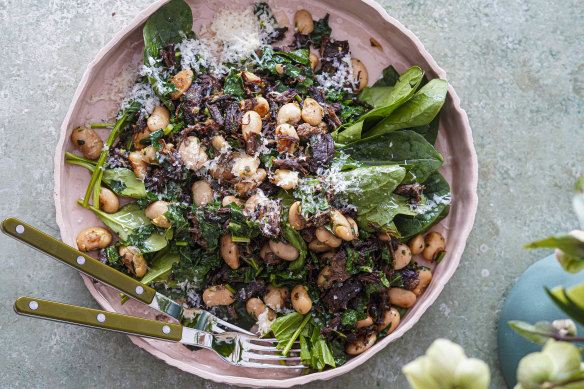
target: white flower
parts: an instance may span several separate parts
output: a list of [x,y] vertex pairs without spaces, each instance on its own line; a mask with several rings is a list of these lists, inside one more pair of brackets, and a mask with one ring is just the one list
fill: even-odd
[[550,386],[555,384],[559,388],[571,389],[582,388],[584,384],[582,381],[572,383],[571,385],[562,385],[562,383],[570,381],[577,378],[581,378],[584,371],[581,364],[580,353],[577,347],[570,343],[566,342],[560,342],[550,339],[545,345],[542,351],[529,354],[520,360],[517,371],[517,379],[519,383],[515,387],[515,389],[541,388]]
[[428,349],[425,355],[405,365],[402,369],[413,389],[488,389],[490,381],[490,373],[488,365],[479,359],[467,358],[462,347],[457,344],[445,339],[436,339]]

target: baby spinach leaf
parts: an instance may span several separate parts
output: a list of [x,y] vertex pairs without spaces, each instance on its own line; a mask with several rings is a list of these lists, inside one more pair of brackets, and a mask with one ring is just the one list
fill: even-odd
[[391,112],[391,114],[370,130],[366,131],[365,136],[369,137],[386,134],[393,131],[406,128],[426,125],[430,123],[438,113],[444,104],[448,87],[447,81],[439,79],[433,79],[423,87],[408,101]]
[[363,121],[359,121],[344,129],[344,130],[340,132],[336,131],[332,133],[333,138],[337,145],[344,145],[352,143],[360,140],[364,123]]
[[[303,363],[308,363],[312,368],[320,371],[324,369],[326,365],[333,367],[335,367],[335,362],[330,344],[324,338],[320,333],[320,327],[314,326],[310,340],[310,345],[307,344],[307,348],[311,356],[310,361],[301,358]],[[306,351],[303,355],[307,355]]]
[[[143,182],[139,180],[131,170],[124,168],[115,168],[113,169],[105,169],[102,178],[102,182],[118,195],[126,197],[141,198],[146,197],[146,190]],[[85,167],[86,168],[93,173],[95,170],[95,161],[89,162],[75,155],[69,153],[65,162]]]
[[153,259],[146,274],[144,276],[140,281],[144,284],[148,285],[153,282],[166,280],[170,276],[173,264],[178,262],[180,257],[178,253],[172,253],[166,250],[162,250]]
[[143,181],[139,180],[131,170],[124,168],[116,168],[112,169],[105,169],[103,176],[102,181],[112,189],[117,194],[124,197],[143,198],[146,196],[146,190]]
[[345,345],[344,344],[343,340],[339,338],[336,338],[329,342],[336,366],[340,366],[346,363]]
[[161,234],[155,227],[142,209],[135,203],[131,203],[121,208],[118,212],[111,214],[106,213],[92,206],[89,207],[105,225],[117,234],[124,242],[132,240],[131,243],[138,244],[140,249],[144,253],[155,252],[160,250],[167,246],[170,239],[172,239],[172,229],[167,229]]
[[394,86],[380,86],[368,87],[363,90],[359,96],[360,99],[374,106],[375,108],[360,116],[356,122],[347,127],[339,129],[332,134],[334,139],[337,144],[342,145],[351,143],[363,138],[363,133],[381,120],[388,117],[397,109],[410,99],[418,87],[424,75],[423,71],[419,67],[414,66],[402,74],[398,79]]
[[191,8],[184,0],[171,0],[170,2],[162,6],[149,17],[144,27],[143,32],[145,47],[144,57],[159,57],[159,51],[165,48],[167,44],[178,43],[182,40],[184,36],[192,30],[193,20]]
[[374,83],[373,87],[393,87],[397,82],[400,76],[399,74],[391,64],[382,71],[382,76],[379,80]]
[[[424,74],[422,70],[417,66],[413,66],[401,75],[396,83],[394,87],[381,87],[388,93],[382,94],[375,94],[375,98],[367,102],[377,107],[359,118],[360,121],[370,118],[386,118],[395,110],[411,98],[414,94],[420,83]],[[370,89],[375,89],[380,87],[370,87],[364,89],[366,97],[371,98],[371,94]],[[362,91],[360,98],[363,93]]]
[[430,174],[437,170],[442,166],[443,158],[439,152],[419,134],[415,132],[405,130],[391,133],[378,137],[364,139],[350,144],[340,149],[349,155],[356,161],[366,165],[388,165],[395,164],[408,165],[408,177],[405,183],[418,182],[422,183],[428,178]]
[[434,145],[436,141],[438,133],[439,128],[440,114],[438,114],[430,123],[426,125],[409,128],[409,130],[415,131],[424,137],[430,144]]
[[160,50],[164,49],[168,44],[179,43],[185,37],[192,34],[192,12],[188,4],[183,0],[171,0],[170,2],[162,6],[149,17],[144,27],[143,31],[144,45],[145,45],[143,62],[147,69],[147,77],[155,92],[166,107],[173,112],[172,101],[167,95],[176,89],[174,85],[168,81],[170,76],[160,57]]
[[381,107],[386,97],[390,94],[394,87],[386,86],[381,87],[367,87],[362,90],[358,97],[360,100],[373,106],[376,108]]
[[357,206],[360,212],[368,212],[390,195],[405,177],[406,169],[397,165],[387,165],[383,166],[377,166],[359,167],[349,171],[342,171],[331,176],[331,182],[336,195],[339,199],[344,200],[353,205]]
[[405,239],[409,238],[424,232],[448,215],[450,207],[451,194],[449,184],[439,172],[435,172],[424,182],[425,188],[423,194],[427,201],[425,205],[421,206],[423,213],[413,216],[407,216],[404,214],[396,216],[394,222],[401,236]]
[[386,228],[391,227],[391,223],[397,215],[403,215],[416,216],[421,212],[422,206],[417,207],[409,204],[407,198],[392,193],[392,194],[385,198],[373,209],[364,213],[359,211],[356,220],[360,228],[369,231],[373,231],[369,225],[370,223],[381,228]]
[[287,315],[279,317],[272,323],[271,328],[278,343],[277,347],[282,350],[282,354],[286,355],[300,334],[304,327],[308,322],[310,318],[310,315],[304,315],[294,312]]

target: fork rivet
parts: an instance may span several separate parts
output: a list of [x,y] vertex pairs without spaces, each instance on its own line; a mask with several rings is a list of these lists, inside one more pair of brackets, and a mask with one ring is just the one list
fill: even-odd
[[76,260],[76,262],[80,265],[84,265],[85,261],[85,258],[82,256],[78,256]]
[[15,229],[18,234],[22,234],[23,233],[25,229],[24,226],[19,224],[20,225],[17,225]]
[[171,330],[169,326],[165,325],[162,328],[162,332],[165,334],[169,334]]
[[101,313],[97,315],[97,321],[101,323],[105,322],[106,318],[106,316],[102,313]]
[[135,290],[137,295],[142,295],[144,291],[144,289],[141,285],[137,286]]
[[37,310],[38,308],[38,302],[36,301],[30,301],[29,304],[29,308],[32,310]]

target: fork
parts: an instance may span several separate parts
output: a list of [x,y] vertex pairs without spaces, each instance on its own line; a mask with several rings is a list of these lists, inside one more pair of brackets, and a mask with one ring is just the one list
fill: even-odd
[[274,339],[264,339],[233,332],[227,332],[220,334],[213,334],[196,329],[175,324],[162,322],[126,315],[50,301],[31,297],[21,297],[13,304],[16,314],[102,329],[134,335],[185,344],[215,351],[225,362],[237,366],[258,368],[293,369],[307,368],[301,363],[300,349],[290,350],[296,356],[283,356],[275,345],[278,341]]
[[79,251],[15,218],[8,218],[2,222],[2,232],[24,243],[93,278],[118,290],[127,296],[139,301],[158,311],[162,312],[178,322],[200,330],[216,333],[222,333],[228,331],[237,331],[251,336],[255,334],[221,319],[202,309],[185,309],[179,304],[148,286],[104,264],[83,252]]

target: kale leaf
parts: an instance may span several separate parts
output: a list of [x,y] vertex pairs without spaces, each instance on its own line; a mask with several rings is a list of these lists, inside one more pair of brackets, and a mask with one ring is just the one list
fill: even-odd
[[327,13],[323,18],[318,20],[314,23],[314,27],[313,31],[309,35],[311,40],[315,47],[315,48],[319,48],[321,44],[323,36],[330,36],[332,30],[329,25],[329,14]]

